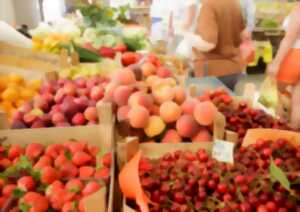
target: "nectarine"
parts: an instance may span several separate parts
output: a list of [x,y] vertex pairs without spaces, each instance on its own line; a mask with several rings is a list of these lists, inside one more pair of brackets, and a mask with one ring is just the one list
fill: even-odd
[[182,138],[180,136],[177,132],[176,130],[170,129],[172,130],[168,130],[165,134],[162,140],[162,143],[180,143],[182,142]]
[[154,137],[161,134],[164,130],[166,126],[164,122],[160,116],[151,116],[147,125],[144,129],[145,132],[148,137]]
[[130,125],[134,128],[145,128],[147,125],[149,121],[149,111],[145,108],[141,106],[133,106],[128,113],[128,117]]
[[181,110],[180,106],[175,103],[176,102],[171,101],[167,101],[163,103],[162,104],[160,107],[160,115],[165,122],[167,123],[171,123],[177,121],[177,120],[181,115],[182,110]]
[[209,101],[204,101],[206,102],[198,102],[194,110],[194,117],[199,124],[203,126],[208,126],[212,124],[214,120],[215,116],[217,112],[217,109],[213,103]]
[[188,115],[183,115],[178,119],[176,123],[176,127],[178,134],[182,137],[186,138],[190,138],[192,137],[198,132],[199,126],[193,117],[194,116]]

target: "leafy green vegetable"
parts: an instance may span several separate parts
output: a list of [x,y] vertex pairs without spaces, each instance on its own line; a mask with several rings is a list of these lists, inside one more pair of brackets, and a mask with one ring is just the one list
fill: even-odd
[[279,182],[283,187],[289,191],[291,191],[290,184],[290,183],[285,173],[275,164],[273,159],[272,158],[269,169],[270,173],[270,175],[271,179],[272,179]]
[[74,48],[75,50],[78,54],[81,62],[99,62],[100,60],[100,56],[97,54],[84,48],[82,48],[78,46],[74,45]]

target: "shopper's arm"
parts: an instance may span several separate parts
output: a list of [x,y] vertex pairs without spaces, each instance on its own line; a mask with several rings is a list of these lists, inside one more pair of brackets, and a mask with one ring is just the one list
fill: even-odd
[[300,35],[300,3],[294,10],[290,16],[289,19],[289,25],[286,34],[281,43],[278,51],[276,56],[273,61],[268,68],[268,72],[272,75],[276,75],[279,69],[279,67],[283,60],[286,56]]
[[190,29],[194,21],[195,17],[197,13],[196,9],[197,9],[195,4],[191,5],[190,5],[187,10],[186,14],[187,14],[185,19],[182,25],[182,30],[187,31]]
[[255,1],[253,0],[245,0],[247,1],[246,4],[246,15],[247,27],[247,31],[251,33],[254,30],[255,26],[256,16],[255,18],[256,12],[256,8]]

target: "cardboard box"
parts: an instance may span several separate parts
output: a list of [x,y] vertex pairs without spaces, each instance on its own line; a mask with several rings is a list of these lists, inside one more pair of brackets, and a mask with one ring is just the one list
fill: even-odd
[[[33,142],[37,142],[46,145],[54,143],[59,143],[69,139],[75,139],[79,140],[82,139],[87,140],[89,144],[95,145],[108,150],[114,152],[113,141],[113,125],[96,125],[94,126],[79,127],[59,128],[28,129],[16,130],[0,130],[0,140],[7,144],[12,144],[27,145]],[[114,156],[112,160],[111,175],[111,179],[110,184],[108,188],[104,188],[87,198],[85,202],[85,208],[87,212],[112,212],[113,203],[114,179]],[[108,200],[106,197],[108,191],[109,193]]]

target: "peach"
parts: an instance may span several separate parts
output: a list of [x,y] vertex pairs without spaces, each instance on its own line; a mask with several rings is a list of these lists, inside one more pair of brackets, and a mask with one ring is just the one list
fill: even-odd
[[78,126],[80,125],[84,125],[86,122],[84,115],[82,113],[78,113],[74,115],[72,119],[72,124],[74,125],[78,125]]
[[63,113],[59,112],[56,112],[52,114],[52,118],[51,119],[54,124],[60,123],[66,121],[66,118]]
[[160,113],[160,107],[154,104],[150,107],[150,113],[153,115],[159,115]]
[[209,101],[204,101],[206,102],[200,102],[196,104],[194,111],[194,117],[199,124],[203,126],[208,126],[212,124],[214,120],[214,118],[217,112],[217,109],[213,103]]
[[163,120],[160,116],[151,116],[147,125],[144,129],[145,132],[147,136],[151,138],[159,135],[163,132],[166,126],[166,125]]
[[186,138],[190,138],[192,137],[198,132],[199,126],[193,117],[194,116],[188,115],[183,115],[178,119],[176,123],[176,127],[178,134],[182,137]]
[[159,88],[157,87],[156,89],[152,90],[153,95],[155,102],[161,104],[166,101],[170,101],[174,99],[175,95],[175,92],[173,87],[167,86],[160,86]]
[[63,88],[64,92],[66,95],[75,96],[76,92],[76,88],[77,89],[75,84],[70,82],[69,82],[65,84]]
[[173,73],[169,70],[164,67],[160,67],[157,71],[157,75],[162,78],[166,78],[174,76],[173,75]]
[[136,107],[132,107],[128,113],[128,117],[130,125],[134,128],[145,128],[147,126],[149,119],[149,111],[145,108],[141,106],[134,106]]
[[117,82],[123,85],[130,85],[135,83],[136,81],[135,75],[131,69],[127,68],[124,69],[119,71],[115,74],[114,79]]
[[182,138],[180,136],[177,132],[176,130],[168,130],[164,136],[162,140],[162,143],[180,143],[182,142]]
[[130,110],[130,106],[126,105],[124,106],[122,106],[118,108],[117,115],[117,120],[120,122],[128,119],[128,114]]
[[208,142],[212,141],[212,137],[210,133],[207,129],[203,128],[201,128],[198,133],[194,136],[192,138],[192,142]]
[[146,83],[150,88],[154,83],[155,82],[159,79],[159,77],[155,75],[152,75],[148,77],[147,76]]
[[132,92],[132,88],[128,86],[120,86],[116,88],[113,94],[113,99],[115,103],[119,106],[122,106],[127,104],[129,97],[130,96]]
[[186,99],[186,93],[184,88],[179,86],[178,85],[175,89],[175,96],[174,101],[178,104],[182,104]]
[[86,108],[84,112],[84,115],[85,119],[91,122],[92,121],[97,121],[98,117],[97,111],[96,107],[91,106],[91,107]]
[[146,108],[150,108],[153,104],[153,100],[150,95],[145,93],[141,91],[136,91],[138,92],[135,92],[129,97],[128,104],[129,105],[132,107],[137,106],[142,106]]
[[189,98],[185,100],[181,106],[182,110],[184,114],[192,115],[194,114],[194,110],[196,105],[198,102],[198,100],[194,98]]
[[156,71],[156,67],[152,64],[153,63],[147,62],[145,63],[141,66],[141,69],[144,77],[147,77],[155,74]]
[[104,95],[104,89],[100,86],[96,86],[92,88],[90,94],[90,98],[93,100],[98,101],[102,99]]
[[165,101],[160,107],[160,115],[165,122],[167,123],[171,123],[177,121],[177,120],[181,115],[182,111],[179,105],[172,101]]

